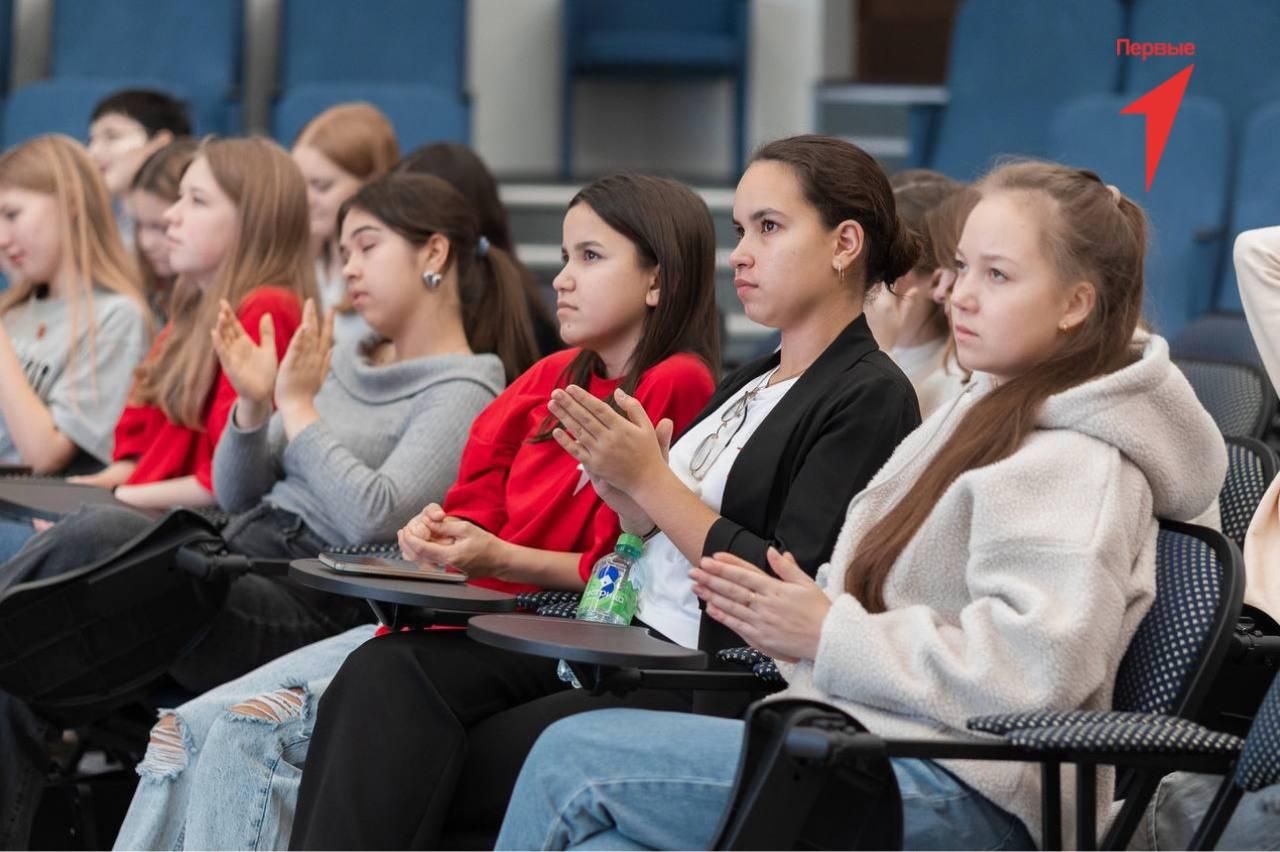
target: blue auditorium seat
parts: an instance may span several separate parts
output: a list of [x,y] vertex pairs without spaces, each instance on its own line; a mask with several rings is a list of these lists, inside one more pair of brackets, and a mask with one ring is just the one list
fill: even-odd
[[231,133],[240,130],[240,109],[236,102],[240,83],[244,0],[200,0],[196,2],[155,2],[151,0],[55,0],[50,41],[50,77],[56,79],[120,80],[143,79],[158,81],[154,85],[167,91],[182,90],[190,100],[197,132]]
[[470,140],[470,103],[466,90],[467,6],[465,0],[368,0],[359,4],[343,0],[281,0],[281,35],[279,47],[279,94],[272,120],[274,136],[288,146],[306,121],[333,104],[362,99],[380,108],[392,121],[404,151],[424,142],[447,139],[466,142]]
[[742,171],[747,141],[747,110],[750,4],[744,0],[607,0],[563,0],[563,83],[561,169],[564,179],[569,179],[572,171],[575,79],[586,76],[689,78],[730,77],[734,81],[736,121],[734,140],[735,176]]
[[1145,93],[1193,62],[1196,66],[1187,93],[1214,98],[1223,104],[1233,133],[1239,132],[1250,114],[1264,103],[1280,99],[1280,4],[1273,0],[1236,0],[1220,6],[1200,0],[1134,0],[1130,31],[1134,41],[1189,42],[1196,44],[1196,57],[1154,58],[1144,61],[1130,60],[1127,64],[1124,91],[1134,96]]
[[404,85],[426,84],[462,95],[466,86],[466,0],[367,0],[357,3],[346,0],[281,0],[281,29],[278,85],[282,93],[304,83],[392,83]]
[[91,79],[65,78],[38,81],[13,91],[4,105],[0,136],[5,148],[46,133],[61,133],[86,143],[91,112],[98,102],[114,92],[128,88],[161,88],[181,99],[188,97],[181,88],[164,81],[152,79]]
[[321,112],[337,104],[354,101],[367,101],[387,115],[396,131],[401,150],[406,152],[426,143],[445,140],[467,142],[469,138],[469,115],[466,102],[455,92],[422,85],[404,85],[373,83],[353,83],[349,84],[314,84],[294,86],[280,98],[274,113],[273,136],[288,148],[308,121]]
[[1123,33],[1123,4],[1117,0],[1085,0],[1073,3],[1028,3],[1021,0],[964,0],[955,17],[947,72],[948,104],[940,110],[922,106],[913,111],[912,163],[931,167],[959,179],[970,180],[987,171],[1000,154],[1013,154],[1044,157],[1049,151],[1049,126],[1054,109],[1063,102],[1082,95],[1117,92],[1121,62],[1114,52],[1114,40]]
[[1057,109],[1051,124],[1049,154],[1054,160],[1095,171],[1106,181],[1116,185],[1145,209],[1151,222],[1145,271],[1147,289],[1146,316],[1159,334],[1173,339],[1189,321],[1209,310],[1217,275],[1217,261],[1226,241],[1227,193],[1230,152],[1226,113],[1215,101],[1186,95],[1170,134],[1150,192],[1145,191],[1145,118],[1120,112],[1132,99],[1122,96],[1093,95],[1077,99]]

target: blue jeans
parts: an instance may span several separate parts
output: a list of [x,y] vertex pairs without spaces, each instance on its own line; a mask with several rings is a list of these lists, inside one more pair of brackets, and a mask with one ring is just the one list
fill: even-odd
[[[745,725],[739,720],[615,708],[581,715],[555,723],[543,734],[528,757],[516,785],[496,848],[500,849],[707,849],[731,794]],[[906,849],[1029,849],[1035,847],[1023,824],[929,760],[893,760],[893,765],[903,799],[904,839]]]
[[[173,711],[163,711],[144,759],[136,768],[141,779],[114,847],[118,849],[284,849],[288,846],[301,776],[312,732],[316,702],[347,656],[374,635],[375,625],[365,625],[299,649],[200,696]],[[245,713],[241,705],[253,702],[261,715]],[[292,698],[281,693],[297,689]]]
[[21,550],[28,540],[35,536],[36,532],[30,519],[18,519],[0,513],[0,566],[2,566]]

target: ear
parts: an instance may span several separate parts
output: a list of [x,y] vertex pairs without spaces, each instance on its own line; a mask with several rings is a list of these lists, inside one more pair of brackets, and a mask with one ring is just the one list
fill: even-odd
[[648,288],[645,295],[645,302],[647,307],[654,308],[659,304],[660,298],[660,267],[655,266],[649,277]]
[[418,273],[433,272],[444,275],[449,260],[450,250],[450,243],[448,237],[441,233],[434,233],[417,251]]
[[1081,325],[1092,312],[1096,304],[1097,296],[1096,287],[1089,281],[1079,281],[1069,287],[1065,305],[1059,321],[1059,328],[1064,331],[1069,331]]
[[144,160],[153,154],[171,143],[175,138],[170,130],[160,130],[150,137],[144,145],[142,149],[142,159]]
[[834,240],[832,267],[837,274],[847,274],[862,253],[865,243],[865,234],[861,224],[854,220],[845,220],[838,225],[833,232]]

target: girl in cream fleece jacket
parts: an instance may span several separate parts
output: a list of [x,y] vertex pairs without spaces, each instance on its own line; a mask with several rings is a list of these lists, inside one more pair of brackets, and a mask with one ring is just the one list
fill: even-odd
[[[982,375],[907,438],[864,492],[854,499],[831,560],[811,582],[788,557],[771,550],[767,572],[720,553],[690,575],[710,615],[777,660],[790,685],[783,695],[835,702],[880,736],[942,739],[974,738],[964,724],[975,715],[1049,709],[1108,708],[1120,659],[1154,596],[1157,517],[1192,518],[1207,508],[1224,481],[1226,456],[1222,438],[1157,336],[1136,347],[1131,342],[1139,311],[1146,221],[1138,207],[1090,173],[1035,162],[1001,167],[981,183],[982,199],[965,223],[952,306],[960,362]],[[548,729],[529,757],[513,796],[498,848],[641,847],[701,847],[710,841],[732,787],[742,736],[740,721],[604,710]],[[1039,775],[1036,767],[1017,763],[894,760],[903,799],[906,848],[1023,848],[1032,843],[1039,826]],[[1099,804],[1111,800],[1111,783],[1099,783]],[[607,742],[609,762],[595,759]]]

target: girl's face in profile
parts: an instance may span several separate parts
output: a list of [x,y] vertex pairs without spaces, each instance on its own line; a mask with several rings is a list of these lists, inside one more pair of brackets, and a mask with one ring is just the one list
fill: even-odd
[[740,180],[735,193],[733,213],[738,242],[730,257],[735,289],[749,319],[772,328],[787,328],[820,308],[837,288],[855,287],[850,269],[848,283],[841,283],[832,261],[837,245],[836,232],[824,225],[817,209],[805,198],[801,183],[787,164],[763,159],[752,163]]
[[165,213],[170,268],[174,274],[192,275],[207,282],[233,244],[238,230],[237,208],[218,184],[206,158],[201,156],[194,160],[181,179],[179,198]]
[[1027,192],[999,192],[984,197],[970,213],[957,248],[957,279],[951,297],[951,318],[958,361],[966,370],[986,372],[1003,379],[1021,375],[1051,357],[1062,346],[1064,321],[1072,326],[1084,320],[1092,306],[1091,296],[1083,309],[1079,301],[1080,285],[1063,281],[1044,251],[1044,228],[1050,226],[1047,204]]

